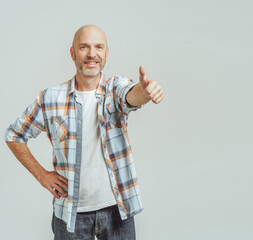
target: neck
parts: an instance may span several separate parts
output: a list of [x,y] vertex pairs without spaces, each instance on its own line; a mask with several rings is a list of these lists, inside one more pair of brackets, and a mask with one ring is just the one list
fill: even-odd
[[75,87],[78,91],[90,91],[96,89],[100,80],[102,72],[101,74],[101,72],[96,76],[86,76],[81,73],[78,70],[75,77],[76,80]]

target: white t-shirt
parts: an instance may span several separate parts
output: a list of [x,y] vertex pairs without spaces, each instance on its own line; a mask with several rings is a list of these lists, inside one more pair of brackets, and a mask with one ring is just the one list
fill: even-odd
[[82,104],[83,110],[83,118],[82,147],[82,157],[80,179],[79,199],[78,203],[77,212],[82,212],[93,211],[110,206],[116,204],[115,196],[114,196],[105,160],[103,154],[102,145],[100,135],[97,110],[98,104],[95,94],[96,89],[91,91],[79,91],[75,89],[77,97],[76,100]]

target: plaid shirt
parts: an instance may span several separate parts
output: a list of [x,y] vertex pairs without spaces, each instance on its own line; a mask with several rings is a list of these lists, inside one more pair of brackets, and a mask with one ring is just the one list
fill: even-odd
[[[53,161],[54,171],[68,179],[68,189],[63,189],[69,193],[67,198],[53,198],[53,208],[56,216],[64,221],[67,225],[67,230],[74,233],[77,210],[79,191],[82,144],[82,124],[82,105],[76,101],[75,86],[75,76],[70,80],[62,83],[58,85],[39,92],[37,97],[15,121],[8,128],[5,133],[5,141],[26,143],[31,138],[36,138],[43,131],[45,131],[53,147]],[[143,107],[145,105],[135,106],[130,106],[126,100],[126,94],[137,83],[132,80],[125,77],[117,76],[107,78],[103,72],[101,72],[101,77],[95,93],[98,101],[98,118],[103,152],[113,191],[122,220],[126,219],[142,211],[143,207],[138,182],[137,176],[133,160],[132,151],[127,130],[128,120],[128,114],[132,111]]]

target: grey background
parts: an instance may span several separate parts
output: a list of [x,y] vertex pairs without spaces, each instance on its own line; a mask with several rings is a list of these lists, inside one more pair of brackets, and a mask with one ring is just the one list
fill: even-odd
[[[101,27],[107,35],[110,50],[108,61],[104,70],[108,77],[117,74],[139,81],[139,65],[145,65],[147,76],[158,81],[162,88],[165,96],[161,104],[148,103],[143,109],[130,113],[128,128],[145,211],[135,216],[137,240],[165,239],[180,240],[224,240],[253,239],[252,148],[253,127],[252,96],[253,19],[252,15],[253,5],[252,1],[243,0],[173,1],[132,1],[78,1],[48,1],[0,1],[1,41],[0,49],[1,83],[1,132],[2,140],[6,129],[35,98],[38,91],[70,79],[75,75],[75,69],[69,51],[75,31],[81,26],[87,24],[95,24]],[[1,163],[0,186],[1,190],[0,239],[9,239],[43,240],[54,238],[51,228],[52,208],[52,194],[40,185],[36,180],[11,153],[4,141],[1,141]],[[51,154],[52,150],[46,134],[42,133],[36,138],[29,141],[28,146],[35,157],[46,170],[53,170]]]

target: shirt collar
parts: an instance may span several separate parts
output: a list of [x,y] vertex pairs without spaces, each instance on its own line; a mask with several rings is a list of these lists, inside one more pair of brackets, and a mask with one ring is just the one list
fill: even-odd
[[[98,98],[100,98],[100,95],[105,95],[106,87],[106,76],[101,70],[101,77],[97,87],[95,93]],[[70,81],[68,84],[67,96],[72,93],[74,92],[75,88],[76,74]]]

